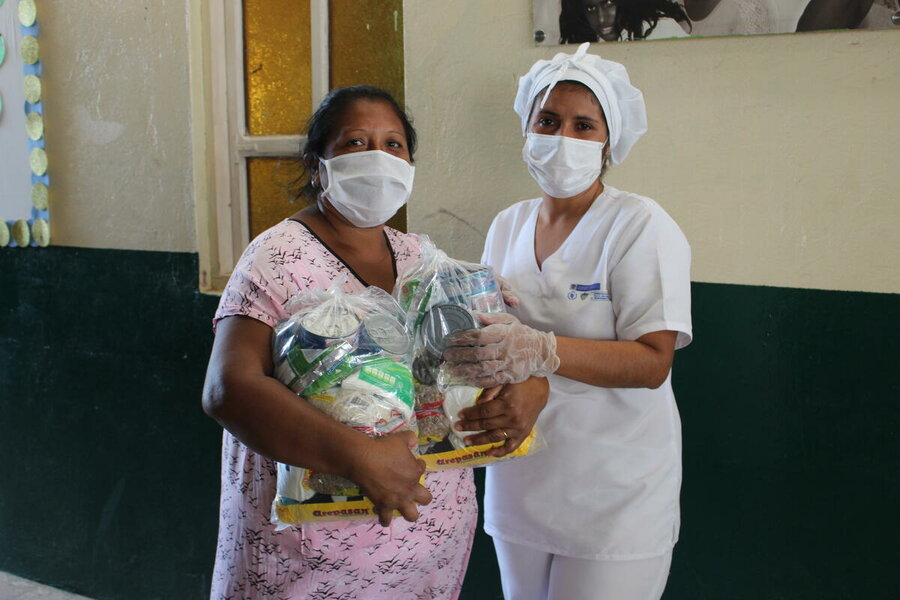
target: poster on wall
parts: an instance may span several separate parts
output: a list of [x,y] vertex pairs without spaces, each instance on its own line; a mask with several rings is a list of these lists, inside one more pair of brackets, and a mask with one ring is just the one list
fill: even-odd
[[534,0],[534,40],[539,45],[579,44],[583,42],[614,41],[736,35],[787,33],[822,30],[900,28],[900,0]]

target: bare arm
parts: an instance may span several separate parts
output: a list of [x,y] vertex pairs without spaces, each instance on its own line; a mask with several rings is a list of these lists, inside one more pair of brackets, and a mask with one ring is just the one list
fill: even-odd
[[270,347],[272,330],[266,325],[250,317],[232,316],[219,321],[203,392],[203,409],[251,449],[280,462],[343,476],[359,484],[378,509],[383,525],[395,508],[409,521],[418,517],[416,505],[430,503],[431,495],[418,482],[425,468],[410,452],[409,445],[415,443],[415,434],[408,432],[372,439],[330,418],[293,393],[272,377],[273,367]]
[[505,313],[480,313],[479,318],[487,326],[454,334],[450,339],[450,346],[444,352],[444,358],[453,365],[450,372],[471,384],[485,388],[524,381],[530,376],[544,377],[552,373],[601,387],[635,387],[657,388],[665,381],[672,363],[677,332],[673,331],[658,331],[645,334],[635,341],[605,341],[556,336],[551,332],[542,332],[522,324],[512,315]]
[[[646,334],[635,341],[599,341],[575,338],[557,337],[557,354],[561,360],[556,374],[600,387],[631,388],[657,388],[666,380],[672,364],[677,331],[658,331]],[[492,456],[502,456],[515,450],[530,432],[547,401],[549,390],[547,379],[539,377],[531,377],[520,383],[512,383],[485,391],[476,405],[462,411],[463,420],[457,424],[457,429],[463,431],[485,430],[466,439],[470,444],[483,444],[507,440],[504,445],[491,451]]]
[[557,354],[561,361],[556,374],[595,386],[615,388],[658,388],[666,379],[672,364],[677,333],[673,331],[657,331],[643,335],[635,341],[599,341],[557,336]]

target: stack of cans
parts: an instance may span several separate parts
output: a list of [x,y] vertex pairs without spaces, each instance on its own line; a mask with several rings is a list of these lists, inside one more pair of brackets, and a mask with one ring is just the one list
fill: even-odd
[[[459,332],[479,327],[477,312],[505,312],[505,305],[493,270],[488,266],[456,261],[435,248],[428,248],[418,263],[401,275],[395,287],[400,305],[406,312],[407,327],[412,331],[414,341],[412,371],[416,386],[416,411],[420,432],[420,445],[427,446],[422,452],[442,452],[451,448],[452,437],[451,424],[442,407],[448,392],[453,393],[454,388],[465,387],[465,382],[454,380],[444,362],[443,354],[449,344],[449,338]],[[444,436],[440,443],[434,440],[439,434]],[[423,424],[427,430],[423,434]]]
[[[416,430],[412,373],[410,369],[411,337],[400,317],[401,312],[394,299],[382,291],[371,288],[362,294],[346,295],[337,290],[313,293],[297,302],[300,306],[291,317],[276,326],[273,337],[274,376],[314,406],[333,418],[370,436],[386,435],[403,429]],[[292,502],[305,502],[317,495],[345,495],[356,485],[335,475],[286,468],[278,471],[285,480],[279,489],[292,490],[293,496],[282,495],[278,500],[283,506]]]

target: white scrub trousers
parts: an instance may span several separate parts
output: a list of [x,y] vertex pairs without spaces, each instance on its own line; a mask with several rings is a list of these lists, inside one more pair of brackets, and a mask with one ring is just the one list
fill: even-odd
[[637,560],[602,560],[584,559],[561,556],[493,538],[495,548],[501,572],[504,600],[660,600],[668,577],[672,556],[671,550],[661,556]]

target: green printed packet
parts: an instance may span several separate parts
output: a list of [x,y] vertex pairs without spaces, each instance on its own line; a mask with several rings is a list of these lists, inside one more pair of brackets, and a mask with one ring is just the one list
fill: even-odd
[[364,363],[359,368],[358,376],[361,381],[373,385],[398,398],[412,410],[414,406],[414,396],[412,375],[409,368],[393,360],[385,358],[378,358]]

